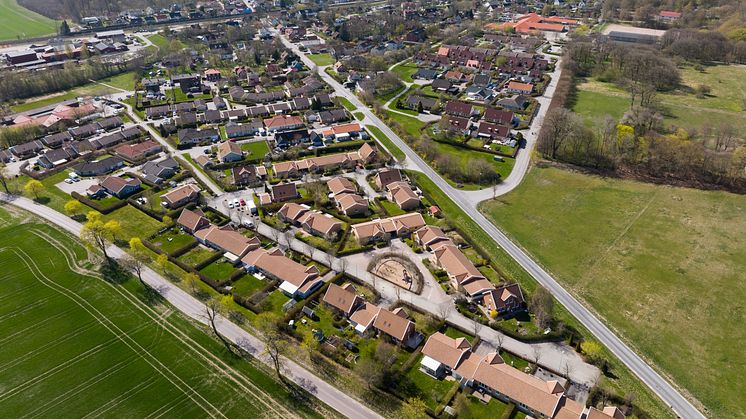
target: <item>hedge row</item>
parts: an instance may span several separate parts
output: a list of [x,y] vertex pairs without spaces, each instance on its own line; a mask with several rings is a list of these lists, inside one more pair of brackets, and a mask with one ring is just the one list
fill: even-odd
[[438,406],[433,413],[436,417],[441,415],[445,408],[449,404],[456,394],[460,387],[459,383],[455,382],[454,384],[444,396],[441,402]]
[[194,270],[199,271],[214,262],[218,260],[223,256],[223,252],[217,252],[205,260],[197,264],[193,267]]
[[168,255],[172,257],[177,258],[183,255],[188,252],[199,244],[196,240],[195,240],[175,250]]
[[82,195],[77,192],[71,192],[71,196],[80,202],[86,205],[103,214],[108,214],[118,209],[128,205],[128,200],[120,200],[108,206],[103,206],[98,202],[90,199]]
[[505,410],[502,415],[500,419],[507,419],[511,418],[516,408],[516,406],[514,403],[510,402]]
[[340,257],[359,253],[368,251],[374,248],[376,246],[372,244],[368,244],[357,248],[344,250],[337,252],[337,257]]
[[131,205],[144,213],[149,216],[161,222],[163,221],[163,214],[159,214],[159,213],[149,208],[138,203],[135,199],[131,197],[127,201]]

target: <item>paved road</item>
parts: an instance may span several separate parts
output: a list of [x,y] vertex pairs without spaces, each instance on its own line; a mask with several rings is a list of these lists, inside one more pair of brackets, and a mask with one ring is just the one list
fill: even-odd
[[[286,376],[335,410],[350,418],[382,418],[378,414],[342,391],[337,389],[293,361],[285,358],[284,363]],[[146,268],[143,272],[143,280],[149,285],[155,289],[176,308],[198,322],[206,325],[205,308],[204,304],[186,292],[175,286],[155,272]],[[29,199],[16,196],[10,197],[4,193],[0,193],[0,200],[26,210],[60,227],[78,238],[82,225],[68,217],[48,207],[36,203]],[[264,345],[262,341],[225,318],[219,317],[216,323],[217,327],[221,334],[233,342],[254,353],[256,357],[266,364],[272,366],[271,360],[267,356],[263,355]],[[112,246],[107,250],[113,258],[121,258],[125,256],[125,252],[118,247]]]
[[[669,406],[677,416],[687,418],[700,418],[704,417],[679,391],[636,354],[634,350],[613,333],[598,317],[571,295],[548,273],[523,250],[509,239],[475,208],[478,199],[470,198],[466,193],[453,188],[409,147],[406,143],[353,94],[325,72],[318,73],[334,89],[336,94],[344,97],[356,106],[366,117],[366,123],[375,125],[395,144],[404,152],[407,158],[406,166],[420,171],[430,178],[438,187],[449,195],[459,207],[483,229],[515,260],[538,282],[550,291],[557,300],[574,316],[603,344],[628,367],[631,371]],[[525,164],[525,168],[519,167],[513,171],[521,174],[511,182],[506,181],[508,191],[518,185],[529,163],[530,154],[528,149],[518,155],[524,159],[516,162],[516,166]],[[313,63],[298,48],[281,35],[282,42],[296,54],[301,57],[306,65],[313,69]],[[558,77],[553,77],[553,82],[547,90],[547,96],[553,93]]]

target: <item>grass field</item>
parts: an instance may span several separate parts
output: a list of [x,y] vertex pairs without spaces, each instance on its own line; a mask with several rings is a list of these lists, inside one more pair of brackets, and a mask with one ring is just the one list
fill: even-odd
[[746,380],[746,354],[737,343],[746,338],[746,329],[734,326],[746,320],[742,303],[746,297],[743,281],[746,270],[746,197],[722,192],[711,192],[600,178],[556,169],[535,168],[517,190],[484,206],[484,212],[531,253],[577,296],[586,301],[649,359],[704,403],[712,417],[746,417]]
[[[146,37],[157,47],[159,48],[164,48],[169,46],[171,40],[160,34],[154,34]],[[180,48],[184,48],[185,46],[180,40],[176,39],[174,44]]]
[[56,33],[57,29],[57,22],[23,7],[18,4],[16,0],[0,0],[0,41],[39,37]]
[[[421,173],[407,170],[407,174],[423,192],[425,197],[432,203],[438,205],[442,211],[449,225],[459,229],[468,239],[472,243],[479,245],[497,267],[504,281],[513,282],[518,282],[526,292],[531,293],[536,287],[536,283],[525,270],[501,248],[496,243],[472,218],[468,216],[441,190],[427,177]],[[604,356],[608,359],[610,368],[613,373],[613,377],[603,377],[599,385],[608,391],[618,394],[635,394],[637,404],[643,408],[651,417],[658,418],[672,417],[665,413],[666,409],[662,402],[610,353],[604,349]],[[590,336],[589,332],[572,317],[562,306],[555,307],[555,318],[576,329],[586,336]]]
[[347,111],[352,112],[353,112],[357,110],[356,106],[352,104],[349,100],[343,97],[339,96],[335,97],[339,102]]
[[[746,114],[743,110],[743,104],[746,99],[746,67],[731,65],[706,66],[703,73],[687,66],[681,70],[683,88],[670,92],[657,94],[656,100],[660,105],[664,118],[664,124],[669,127],[676,127],[701,129],[703,124],[717,125],[726,122],[732,124],[741,131],[746,130]],[[619,120],[629,107],[629,94],[613,84],[600,82],[594,79],[588,79],[578,84],[573,110],[586,118],[589,125],[607,115]],[[701,84],[711,87],[711,93],[700,100],[690,91]]]
[[321,66],[326,66],[334,64],[335,60],[329,53],[320,53],[318,54],[313,54],[307,55],[309,59],[311,59],[316,65]]
[[4,242],[0,252],[0,263],[4,268],[0,276],[0,292],[3,302],[0,312],[3,350],[0,354],[0,410],[10,417],[50,416],[73,417],[93,416],[102,417],[157,416],[180,417],[236,417],[243,416],[270,417],[321,416],[291,396],[284,386],[254,364],[231,357],[217,341],[192,325],[167,305],[147,299],[139,283],[132,279],[116,283],[104,281],[78,262],[86,258],[86,251],[70,238],[47,226],[31,223],[8,225],[4,214],[4,223],[0,230],[3,237],[15,237],[13,243]]
[[397,65],[391,69],[392,72],[400,76],[401,79],[406,82],[412,82],[413,80],[411,76],[419,70],[419,67],[412,63],[407,62],[403,63]]
[[[515,163],[515,159],[504,157],[502,162],[494,160],[494,155],[491,154],[458,147],[452,145],[433,141],[432,144],[438,151],[438,155],[450,155],[465,171],[473,161],[481,160],[491,165],[501,177],[501,179],[505,179],[510,174]],[[480,189],[491,185],[486,185],[464,184],[463,189]],[[449,179],[449,183],[454,183]]]
[[241,150],[247,153],[246,158],[248,159],[265,158],[263,157],[271,151],[267,142],[263,140],[264,141],[258,141],[246,143],[241,144]]

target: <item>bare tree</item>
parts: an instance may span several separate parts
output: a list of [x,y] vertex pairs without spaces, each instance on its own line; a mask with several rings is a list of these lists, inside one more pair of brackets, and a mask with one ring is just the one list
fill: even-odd
[[341,273],[346,273],[348,265],[348,263],[347,259],[343,258],[338,258],[339,262],[340,270]]
[[532,358],[536,366],[538,367],[539,361],[541,358],[541,351],[538,345],[534,344],[533,346],[532,344]]
[[233,354],[234,353],[232,345],[230,341],[223,337],[218,330],[216,324],[216,320],[220,314],[222,308],[219,301],[212,299],[205,304],[205,315],[211,327],[213,332],[216,336],[225,346],[227,350]]
[[450,301],[447,302],[438,306],[438,315],[441,320],[445,321],[450,313],[452,309],[452,306],[450,305]]
[[265,342],[265,354],[269,356],[272,361],[276,374],[281,381],[285,382],[282,372],[283,365],[282,360],[283,356],[288,353],[290,346],[287,337],[282,330],[283,325],[282,319],[278,314],[267,312],[259,315],[256,319],[256,327],[263,335]]
[[476,321],[472,321],[472,323],[473,333],[475,337],[478,336],[479,332],[482,328],[482,324]]
[[499,353],[502,348],[505,337],[505,335],[501,333],[498,332],[496,335],[497,339],[497,352]]

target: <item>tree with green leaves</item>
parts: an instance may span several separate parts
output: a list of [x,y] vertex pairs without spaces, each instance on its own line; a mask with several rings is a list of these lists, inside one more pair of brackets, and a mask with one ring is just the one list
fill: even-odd
[[401,406],[398,417],[402,419],[423,419],[428,418],[427,412],[428,408],[426,403],[421,399],[417,397],[412,397],[408,399]]
[[66,202],[64,206],[65,211],[70,217],[74,217],[80,214],[83,210],[83,204],[75,199],[73,199]]
[[121,226],[118,221],[114,220],[104,221],[100,213],[91,210],[87,215],[88,221],[84,224],[79,237],[87,244],[101,251],[106,259],[109,260],[109,256],[106,249],[114,241],[116,237],[121,231]]
[[69,25],[66,20],[63,20],[59,28],[59,33],[61,36],[65,36],[69,35],[71,31]]
[[35,179],[31,179],[26,183],[24,187],[24,191],[29,195],[33,196],[35,200],[38,200],[40,194],[44,191],[45,187],[40,181]]

